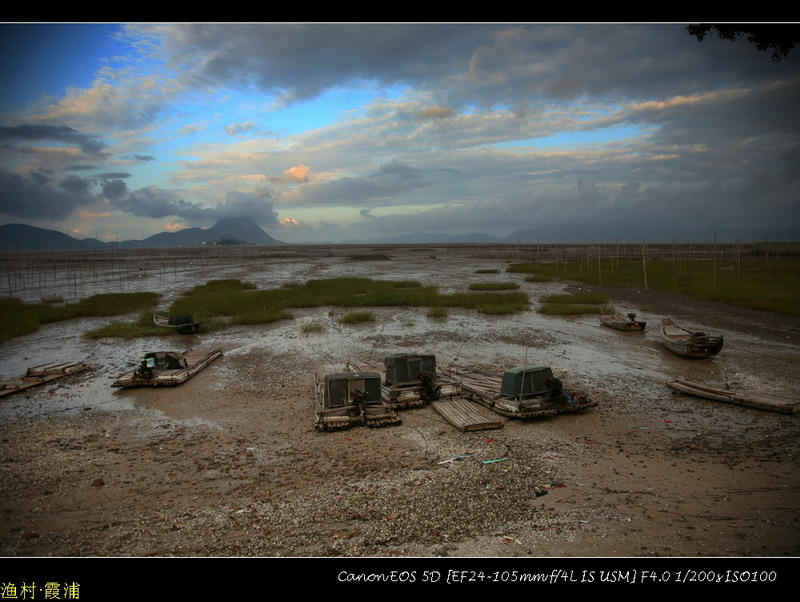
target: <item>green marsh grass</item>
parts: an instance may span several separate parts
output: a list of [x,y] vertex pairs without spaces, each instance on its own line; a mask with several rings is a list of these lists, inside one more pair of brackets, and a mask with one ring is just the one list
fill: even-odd
[[647,258],[645,263],[641,259],[603,258],[599,267],[596,260],[585,262],[522,264],[511,266],[508,271],[514,273],[536,273],[556,278],[612,287],[622,287],[666,291],[685,294],[697,299],[722,302],[737,306],[796,315],[800,314],[800,260],[788,258],[767,259],[759,258],[691,259]]
[[537,283],[546,282],[550,282],[554,280],[554,278],[542,275],[536,274],[535,275],[527,276],[525,279],[526,282]]
[[518,284],[514,282],[484,282],[482,283],[472,283],[467,287],[471,290],[484,291],[512,290],[520,288]]
[[428,310],[427,315],[430,318],[446,318],[448,315],[448,311],[446,307],[440,307],[432,307]]
[[544,303],[559,304],[606,304],[609,300],[609,295],[601,293],[576,293],[572,294],[554,294],[543,297],[539,300]]
[[339,322],[343,324],[358,324],[368,322],[375,322],[375,313],[371,311],[362,311],[360,312],[351,312],[344,315],[339,318]]
[[306,336],[313,334],[318,334],[326,331],[326,327],[324,323],[315,321],[304,324],[301,328],[301,332]]
[[74,303],[59,305],[39,303],[29,304],[15,298],[0,299],[0,341],[4,341],[16,336],[33,332],[42,324],[83,317],[105,317],[130,313],[154,307],[158,299],[158,295],[154,293],[112,293],[95,295]]
[[601,293],[575,293],[573,294],[556,294],[543,297],[539,300],[544,304],[539,308],[538,312],[547,315],[570,315],[593,314],[614,314],[614,308],[605,304],[609,301],[609,295]]
[[255,324],[290,318],[289,309],[321,307],[332,307],[349,309],[383,307],[459,307],[476,310],[483,313],[511,313],[528,308],[528,296],[522,293],[483,292],[471,293],[440,294],[436,287],[424,286],[414,280],[398,281],[373,280],[366,278],[333,278],[329,279],[310,280],[303,285],[265,290],[256,290],[238,285],[236,281],[227,281],[225,285],[217,285],[196,287],[174,302],[170,309],[170,314],[191,314],[199,321],[204,321],[208,318],[224,316],[238,324]]
[[539,308],[538,313],[549,315],[571,315],[594,314],[612,314],[616,312],[613,307],[605,305],[583,304],[547,304],[543,305]]

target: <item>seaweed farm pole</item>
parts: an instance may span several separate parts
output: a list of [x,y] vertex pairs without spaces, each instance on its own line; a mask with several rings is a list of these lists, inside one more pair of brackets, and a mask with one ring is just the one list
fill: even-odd
[[713,249],[713,259],[712,263],[713,269],[713,283],[716,287],[716,279],[717,247],[717,235],[715,231]]
[[598,248],[598,283],[601,287],[602,285],[602,272],[601,268],[602,260],[602,243],[599,243]]
[[646,243],[647,242],[643,241],[642,246],[642,259],[644,279],[645,290],[648,290],[647,276],[646,265]]

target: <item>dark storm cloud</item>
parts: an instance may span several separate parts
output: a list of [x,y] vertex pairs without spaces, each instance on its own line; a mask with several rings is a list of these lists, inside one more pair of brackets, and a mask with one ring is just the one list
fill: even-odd
[[131,174],[126,172],[112,172],[106,173],[97,174],[96,177],[103,180],[108,180],[123,179],[131,177]]
[[22,124],[18,126],[8,127],[9,126],[0,127],[0,142],[7,141],[19,141],[23,142],[47,140],[59,142],[77,146],[85,153],[95,155],[100,154],[106,145],[94,136],[87,135],[67,126]]
[[57,180],[49,170],[39,170],[23,176],[0,169],[0,213],[17,218],[37,219],[42,218],[59,219],[68,217],[77,207],[93,204],[96,200],[91,192],[93,182],[73,175]]
[[[467,102],[517,104],[520,110],[544,96],[562,98],[588,95],[630,98],[669,97],[679,88],[684,94],[743,80],[755,81],[787,73],[798,74],[798,62],[777,65],[765,62],[760,52],[747,45],[727,45],[708,40],[701,48],[683,25],[553,24],[387,24],[201,24],[175,25],[166,31],[165,46],[175,57],[201,55],[207,58],[200,72],[205,79],[256,86],[290,100],[307,100],[334,86],[361,79],[388,85],[401,83],[432,91],[447,108]],[[453,115],[449,108],[424,115],[440,117]]]
[[262,224],[277,223],[277,212],[274,211],[271,192],[267,190],[245,193],[233,191],[227,193],[225,201],[213,207],[208,207],[185,200],[178,192],[153,188],[146,188],[129,192],[126,183],[120,180],[112,180],[103,185],[103,196],[119,209],[137,216],[153,218],[176,217],[195,223],[207,223],[230,217],[248,217]]
[[445,77],[456,60],[463,68],[476,43],[489,40],[492,30],[465,26],[456,31],[448,25],[404,24],[337,25],[311,24],[191,24],[177,26],[170,30],[168,49],[177,56],[197,50],[209,57],[202,71],[203,77],[219,81],[236,81],[285,95],[289,100],[301,100],[315,97],[328,88],[355,78],[379,81],[384,84]]
[[147,162],[152,161],[156,159],[154,156],[137,154],[131,154],[133,155],[128,155],[127,158],[130,159],[143,162]]

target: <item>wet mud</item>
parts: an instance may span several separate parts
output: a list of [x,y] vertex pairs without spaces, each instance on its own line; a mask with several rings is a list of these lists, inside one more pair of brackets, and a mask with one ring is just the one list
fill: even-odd
[[[53,361],[87,361],[91,370],[0,400],[0,553],[6,556],[788,556],[800,553],[800,476],[796,470],[800,429],[798,418],[674,394],[664,383],[674,377],[793,397],[800,393],[800,319],[648,291],[606,289],[620,313],[634,311],[649,323],[645,333],[624,333],[601,326],[597,315],[566,318],[537,314],[538,297],[587,286],[564,282],[528,283],[519,275],[504,273],[507,261],[475,258],[471,252],[443,249],[396,248],[386,261],[350,261],[346,255],[330,253],[180,270],[143,270],[125,281],[125,290],[159,290],[164,306],[183,291],[212,278],[243,278],[263,289],[314,278],[357,276],[395,280],[413,279],[446,293],[464,291],[471,282],[515,280],[532,301],[529,312],[494,317],[452,307],[446,318],[427,318],[427,308],[375,308],[376,322],[353,326],[337,322],[344,309],[324,308],[295,310],[295,319],[257,327],[236,326],[212,334],[90,341],[80,335],[109,319],[83,319],[49,325],[0,345],[0,375],[15,376],[30,366]],[[469,433],[457,432],[430,407],[401,411],[402,426],[318,434],[313,428],[313,375],[342,370],[348,361],[381,363],[384,356],[405,351],[433,353],[439,364],[494,372],[522,364],[548,365],[569,389],[582,391],[600,403],[584,413],[530,421],[507,421],[502,429]],[[159,349],[182,351],[198,346],[223,348],[224,356],[188,382],[177,388],[117,390],[110,386],[115,377],[135,367],[144,352]],[[709,360],[688,360],[671,354],[658,342],[657,323],[665,316],[691,327],[725,335],[723,353]],[[308,321],[324,323],[325,331],[305,336],[300,327]],[[31,287],[19,295],[36,300],[43,292]],[[497,274],[476,273],[477,269],[499,269]]]

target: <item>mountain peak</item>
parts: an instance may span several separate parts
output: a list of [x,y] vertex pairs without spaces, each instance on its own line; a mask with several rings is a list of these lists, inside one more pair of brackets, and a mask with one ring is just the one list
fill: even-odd
[[262,245],[279,245],[286,244],[272,238],[259,226],[248,217],[233,217],[219,220],[215,225],[208,229],[190,228],[173,232],[163,232],[149,237],[143,240],[131,240],[119,243],[107,243],[94,239],[77,240],[61,232],[20,224],[0,225],[0,251],[34,250],[87,249],[101,249],[111,245],[127,248],[188,246],[225,241],[235,241],[239,243]]

